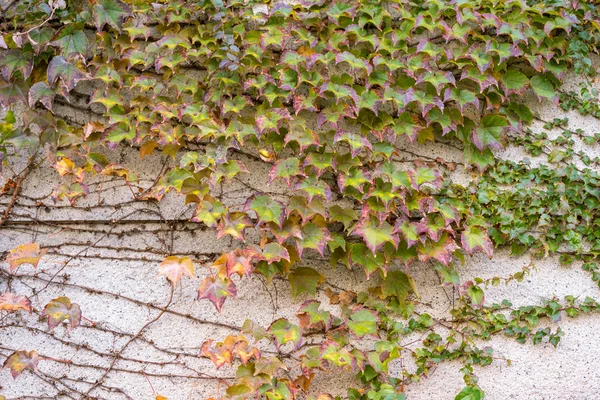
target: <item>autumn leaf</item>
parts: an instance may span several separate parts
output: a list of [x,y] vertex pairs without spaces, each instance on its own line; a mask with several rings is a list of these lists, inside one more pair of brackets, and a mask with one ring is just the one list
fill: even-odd
[[25,296],[16,295],[9,292],[0,295],[0,310],[3,310],[11,312],[21,310],[31,313],[31,301]]
[[48,321],[49,330],[55,329],[54,328],[64,321],[69,320],[70,329],[72,330],[80,324],[81,318],[81,310],[78,304],[71,302],[69,298],[65,297],[58,297],[49,302],[45,307],[42,313],[42,317],[46,317]]
[[119,0],[100,0],[94,5],[93,20],[99,32],[107,24],[120,32],[122,27],[123,19],[128,16],[132,15],[131,10],[128,5]]
[[64,84],[69,92],[74,89],[79,81],[90,79],[89,75],[79,69],[74,65],[68,62],[64,57],[56,56],[50,62],[48,66],[47,75],[48,81],[50,85],[54,85],[59,78]]
[[208,277],[204,279],[199,288],[198,299],[207,299],[211,301],[219,313],[220,313],[225,300],[229,297],[235,297],[237,294],[237,290],[235,284],[228,278],[223,278],[219,276],[214,277]]
[[307,293],[313,296],[316,294],[316,290],[319,285],[325,281],[325,277],[314,269],[309,267],[297,267],[287,276],[291,286],[292,295],[294,298],[303,293]]
[[10,272],[12,272],[16,269],[23,264],[30,264],[36,269],[41,258],[46,252],[46,250],[42,250],[38,244],[34,243],[27,243],[19,246],[11,250],[5,261],[9,263]]
[[478,250],[483,251],[491,260],[493,253],[493,245],[491,240],[488,235],[486,228],[478,226],[467,226],[461,235],[461,241],[463,249],[469,254],[471,255]]
[[189,257],[185,257],[169,256],[163,260],[159,267],[159,275],[165,275],[174,287],[184,274],[189,276],[190,278],[194,278],[194,266],[192,261]]
[[302,339],[300,333],[299,327],[291,323],[286,319],[280,318],[272,323],[268,330],[269,333],[272,334],[275,339],[275,344],[278,349],[283,345],[289,342],[292,342],[296,348],[301,344]]
[[375,218],[364,219],[360,224],[357,225],[352,234],[362,237],[365,243],[374,255],[385,243],[390,242],[397,248],[399,240],[398,237],[394,232],[394,228],[386,222],[379,223]]
[[34,371],[37,371],[38,361],[39,363],[39,357],[38,353],[34,350],[30,351],[20,350],[11,354],[5,361],[2,368],[8,368],[11,370],[11,374],[14,379],[24,371],[27,369]]

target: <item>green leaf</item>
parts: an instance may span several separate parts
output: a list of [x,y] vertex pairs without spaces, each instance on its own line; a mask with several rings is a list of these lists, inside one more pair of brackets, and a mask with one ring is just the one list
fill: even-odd
[[508,125],[506,118],[500,115],[494,114],[492,115],[487,115],[482,118],[478,126],[474,129],[473,136],[473,142],[477,148],[481,151],[487,148],[497,149],[501,149],[504,147],[500,143],[502,139],[502,135]]
[[52,111],[52,107],[54,98],[56,94],[54,90],[48,86],[47,82],[39,82],[31,86],[28,98],[30,107],[34,108],[38,101],[42,103],[48,110]]
[[389,271],[383,280],[381,288],[382,288],[382,294],[386,297],[396,297],[401,302],[405,300],[409,293],[416,293],[416,285],[413,278],[401,271]]
[[467,226],[461,235],[461,240],[462,246],[468,254],[472,255],[474,252],[479,250],[484,252],[491,260],[493,252],[493,245],[487,233],[487,229],[477,226]]
[[308,223],[302,228],[301,239],[296,240],[297,245],[296,246],[299,255],[302,256],[303,250],[307,248],[317,250],[323,257],[324,255],[325,248],[331,237],[329,231],[326,227],[320,226],[313,223]]
[[325,281],[325,277],[314,269],[309,267],[298,267],[291,271],[288,277],[291,287],[292,295],[295,299],[299,295],[303,293],[308,293],[313,296],[315,296],[317,287]]
[[522,94],[527,88],[529,84],[529,79],[522,73],[513,69],[511,69],[501,76],[501,82],[504,88],[506,95],[515,94]]
[[101,0],[94,6],[93,19],[98,31],[101,31],[106,24],[108,24],[115,29],[121,32],[123,20],[126,17],[132,15],[131,10],[128,5],[119,0]]
[[485,394],[482,390],[477,387],[473,387],[469,386],[470,387],[465,387],[455,398],[455,400],[480,400],[484,399],[485,395]]
[[358,216],[357,212],[352,208],[349,207],[343,208],[337,205],[332,205],[329,209],[330,215],[332,220],[337,222],[341,222],[346,230],[357,220]]
[[54,85],[59,78],[65,85],[68,90],[69,91],[73,90],[79,81],[90,79],[89,75],[82,71],[72,64],[66,61],[65,57],[57,56],[49,62],[47,73],[48,81],[50,85]]
[[26,80],[30,75],[33,69],[34,62],[33,53],[21,50],[7,50],[9,51],[0,52],[0,66],[3,78],[8,82],[16,71],[21,72],[21,79]]
[[286,319],[280,318],[272,323],[268,330],[268,332],[274,336],[276,346],[278,349],[283,345],[289,342],[292,342],[296,348],[301,344],[302,339],[300,334],[300,330],[298,326],[291,323]]
[[84,32],[71,25],[69,25],[61,32],[60,37],[49,44],[52,46],[61,48],[61,55],[66,58],[73,54],[80,55],[86,54],[89,43],[87,37]]
[[352,312],[352,313],[348,321],[348,327],[357,337],[361,338],[367,335],[371,335],[378,336],[377,331],[377,325],[379,320],[376,313],[372,311],[365,309],[360,309]]
[[538,75],[533,77],[532,77],[530,81],[533,88],[540,101],[545,98],[551,101],[557,105],[559,98],[558,94],[553,85],[549,80],[542,76]]
[[364,220],[354,229],[353,234],[362,237],[365,243],[374,255],[382,245],[388,242],[393,243],[397,248],[399,239],[394,233],[394,228],[385,221],[381,223],[374,218],[369,218]]
[[275,223],[280,226],[281,226],[283,218],[283,212],[284,208],[282,204],[266,195],[260,195],[255,197],[249,201],[249,208],[256,212],[259,221],[266,222],[271,222]]
[[471,301],[474,305],[479,306],[483,305],[484,299],[484,293],[482,289],[478,286],[474,284],[471,282],[467,282],[469,285],[467,289],[467,294],[471,300]]

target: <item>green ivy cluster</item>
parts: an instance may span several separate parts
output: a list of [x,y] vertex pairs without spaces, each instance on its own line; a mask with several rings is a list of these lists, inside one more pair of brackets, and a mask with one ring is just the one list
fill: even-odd
[[[571,135],[584,136],[566,129],[558,140],[528,130],[535,116],[520,98],[527,90],[566,109],[597,115],[596,93],[584,87],[580,94],[560,92],[560,82],[568,69],[587,75],[594,74],[589,54],[596,52],[600,33],[600,18],[594,2],[499,0],[410,1],[328,0],[281,2],[249,0],[149,1],[94,0],[89,2],[20,0],[9,2],[0,16],[0,104],[9,109],[0,115],[0,149],[6,154],[30,149],[34,154],[45,150],[61,178],[52,198],[73,203],[87,194],[90,176],[116,176],[133,183],[137,173],[111,161],[106,151],[125,144],[139,149],[141,159],[157,151],[172,160],[167,171],[135,201],[161,200],[168,191],[178,192],[196,206],[192,220],[236,241],[238,247],[216,259],[199,289],[199,298],[211,301],[219,312],[228,298],[236,296],[239,279],[257,274],[269,281],[279,276],[289,280],[293,297],[306,293],[314,295],[325,279],[318,271],[302,264],[303,255],[314,251],[334,264],[362,268],[367,278],[377,276],[382,282],[368,293],[331,293],[331,303],[341,305],[339,317],[321,310],[317,301],[308,301],[299,309],[300,326],[281,318],[265,329],[249,324],[245,333],[299,350],[305,332],[322,332],[326,341],[302,354],[302,371],[293,381],[282,374],[286,366],[279,358],[264,356],[241,335],[230,336],[215,347],[207,341],[202,352],[219,366],[241,359],[236,380],[225,392],[231,398],[246,398],[259,394],[271,399],[287,399],[308,388],[316,371],[331,368],[348,368],[358,373],[365,387],[348,392],[351,399],[402,399],[404,385],[424,375],[440,361],[463,359],[466,387],[456,399],[483,398],[471,366],[491,363],[491,355],[470,342],[500,332],[525,340],[558,342],[561,332],[531,331],[541,316],[553,318],[562,308],[556,302],[502,315],[500,306],[484,307],[481,282],[456,282],[452,261],[480,251],[491,257],[495,245],[511,245],[515,254],[530,249],[539,254],[560,253],[565,258],[594,254],[600,247],[595,211],[600,200],[597,173],[572,165],[575,156],[594,163],[572,149]],[[446,328],[453,333],[443,339],[433,328],[446,325],[424,314],[414,317],[416,287],[408,272],[414,261],[432,262],[464,301]],[[452,185],[446,160],[405,162],[412,144],[443,140],[460,143],[466,167],[482,175],[467,189]],[[218,186],[248,173],[247,163],[267,163],[269,172],[263,181],[288,185],[290,196],[276,196],[254,188],[239,205],[219,197]],[[413,353],[419,368],[414,375],[391,377],[387,365],[404,351],[401,338],[416,331],[427,334],[423,347]],[[547,161],[561,165],[532,167],[524,163],[496,160],[493,153],[509,142],[537,156],[551,149]],[[159,269],[174,284],[195,271],[189,258],[168,257]],[[82,125],[60,113],[57,109],[83,104],[91,119]],[[353,346],[353,341],[368,336],[381,338],[369,352]],[[588,300],[578,307],[569,299],[567,314],[598,308]],[[18,122],[11,108],[19,102],[25,110]],[[559,120],[547,128],[566,127]]]

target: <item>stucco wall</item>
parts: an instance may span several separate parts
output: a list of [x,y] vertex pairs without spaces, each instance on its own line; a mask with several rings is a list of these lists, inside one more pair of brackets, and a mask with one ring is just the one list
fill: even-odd
[[[42,356],[57,359],[40,361],[40,372],[58,378],[71,389],[84,393],[113,363],[114,355],[169,302],[170,284],[157,274],[158,266],[166,254],[188,255],[195,260],[196,279],[184,279],[176,289],[167,311],[124,350],[101,386],[92,393],[94,398],[115,399],[128,398],[110,387],[123,389],[131,399],[153,399],[148,379],[157,392],[173,400],[206,398],[217,394],[226,386],[215,377],[231,377],[235,371],[226,367],[216,371],[210,362],[197,356],[201,345],[207,338],[221,339],[233,331],[223,324],[240,327],[247,318],[265,326],[278,317],[292,318],[303,298],[292,300],[287,282],[277,280],[269,287],[256,277],[239,283],[238,299],[227,301],[220,316],[209,302],[195,300],[199,283],[209,272],[202,262],[236,245],[225,239],[217,240],[215,232],[187,222],[193,210],[180,197],[170,194],[160,203],[131,201],[132,193],[121,181],[107,178],[90,185],[90,195],[71,208],[65,201],[54,206],[49,196],[59,178],[54,170],[43,165],[33,171],[24,183],[22,194],[7,223],[0,227],[0,251],[4,252],[18,245],[34,241],[49,250],[36,272],[31,266],[23,266],[17,271],[30,277],[7,282],[6,275],[0,275],[0,293],[10,284],[10,291],[31,296],[34,306],[39,309],[51,299],[64,295],[80,305],[84,316],[101,329],[90,329],[88,320],[70,333],[60,326],[52,333],[9,327],[14,318],[35,318],[23,313],[20,317],[3,318],[0,323],[0,361],[14,349],[36,349]],[[600,399],[600,381],[597,377],[600,364],[598,359],[600,316],[581,317],[571,320],[565,317],[558,324],[565,333],[557,349],[548,344],[534,346],[499,337],[490,342],[498,359],[493,365],[475,370],[489,400],[512,399]],[[555,258],[533,261],[537,269],[524,282],[489,288],[486,292],[487,303],[508,299],[515,305],[541,304],[545,298],[570,295],[600,299],[600,289],[578,265],[563,268]],[[452,399],[464,385],[458,364],[442,364],[427,379],[406,388],[410,400]],[[420,310],[436,316],[448,315],[454,294],[439,285],[439,278],[429,264],[415,264],[410,270],[418,285],[422,304]],[[479,254],[459,267],[461,278],[505,276],[518,271],[532,261],[528,256],[511,257],[505,249],[497,249],[493,260]],[[8,370],[0,370],[0,394],[10,398],[58,398],[63,386],[44,382],[44,376],[26,372],[13,381]],[[267,166],[247,158],[245,162],[250,171],[241,180],[222,185],[223,196],[232,203],[243,201],[249,186],[266,189],[274,196],[286,196],[287,187],[266,184]],[[121,148],[112,153],[112,161],[132,167],[140,177],[139,187],[148,187],[160,171],[163,162],[157,154],[140,161],[138,150]],[[362,271],[347,272],[333,269],[315,253],[307,253],[306,263],[316,268],[338,287],[356,290],[367,287]],[[538,104],[532,95],[525,98],[544,120],[566,115],[572,128],[581,128],[590,133],[597,131],[597,121],[574,113],[566,113],[547,103]],[[451,146],[436,143],[425,145],[411,145],[411,150],[422,155],[461,162],[462,152]],[[317,385],[335,394],[343,394],[352,378],[350,374],[317,377]],[[453,178],[466,185],[473,176],[460,165]],[[86,112],[66,108],[61,111],[80,121],[86,121]],[[517,160],[524,156],[518,149],[509,148],[499,156]],[[25,167],[26,157],[13,154],[12,161],[16,172]],[[4,168],[0,185],[13,175]],[[8,194],[0,200],[0,210],[5,207],[9,199]],[[318,299],[329,304],[323,292],[318,292]],[[585,149],[595,156],[598,149]],[[1,263],[0,267],[8,272],[7,263]],[[500,359],[511,359],[512,366]],[[50,279],[62,285],[48,284]]]

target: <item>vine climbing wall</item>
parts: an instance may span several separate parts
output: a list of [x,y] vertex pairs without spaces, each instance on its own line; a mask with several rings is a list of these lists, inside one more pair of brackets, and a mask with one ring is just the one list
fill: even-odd
[[300,1],[157,2],[106,0],[83,2],[0,1],[0,321],[0,400],[11,399],[380,399],[594,399],[600,390],[597,334],[600,323],[600,270],[595,261],[600,251],[600,124],[597,44],[600,24],[593,2],[459,1],[438,2]]

